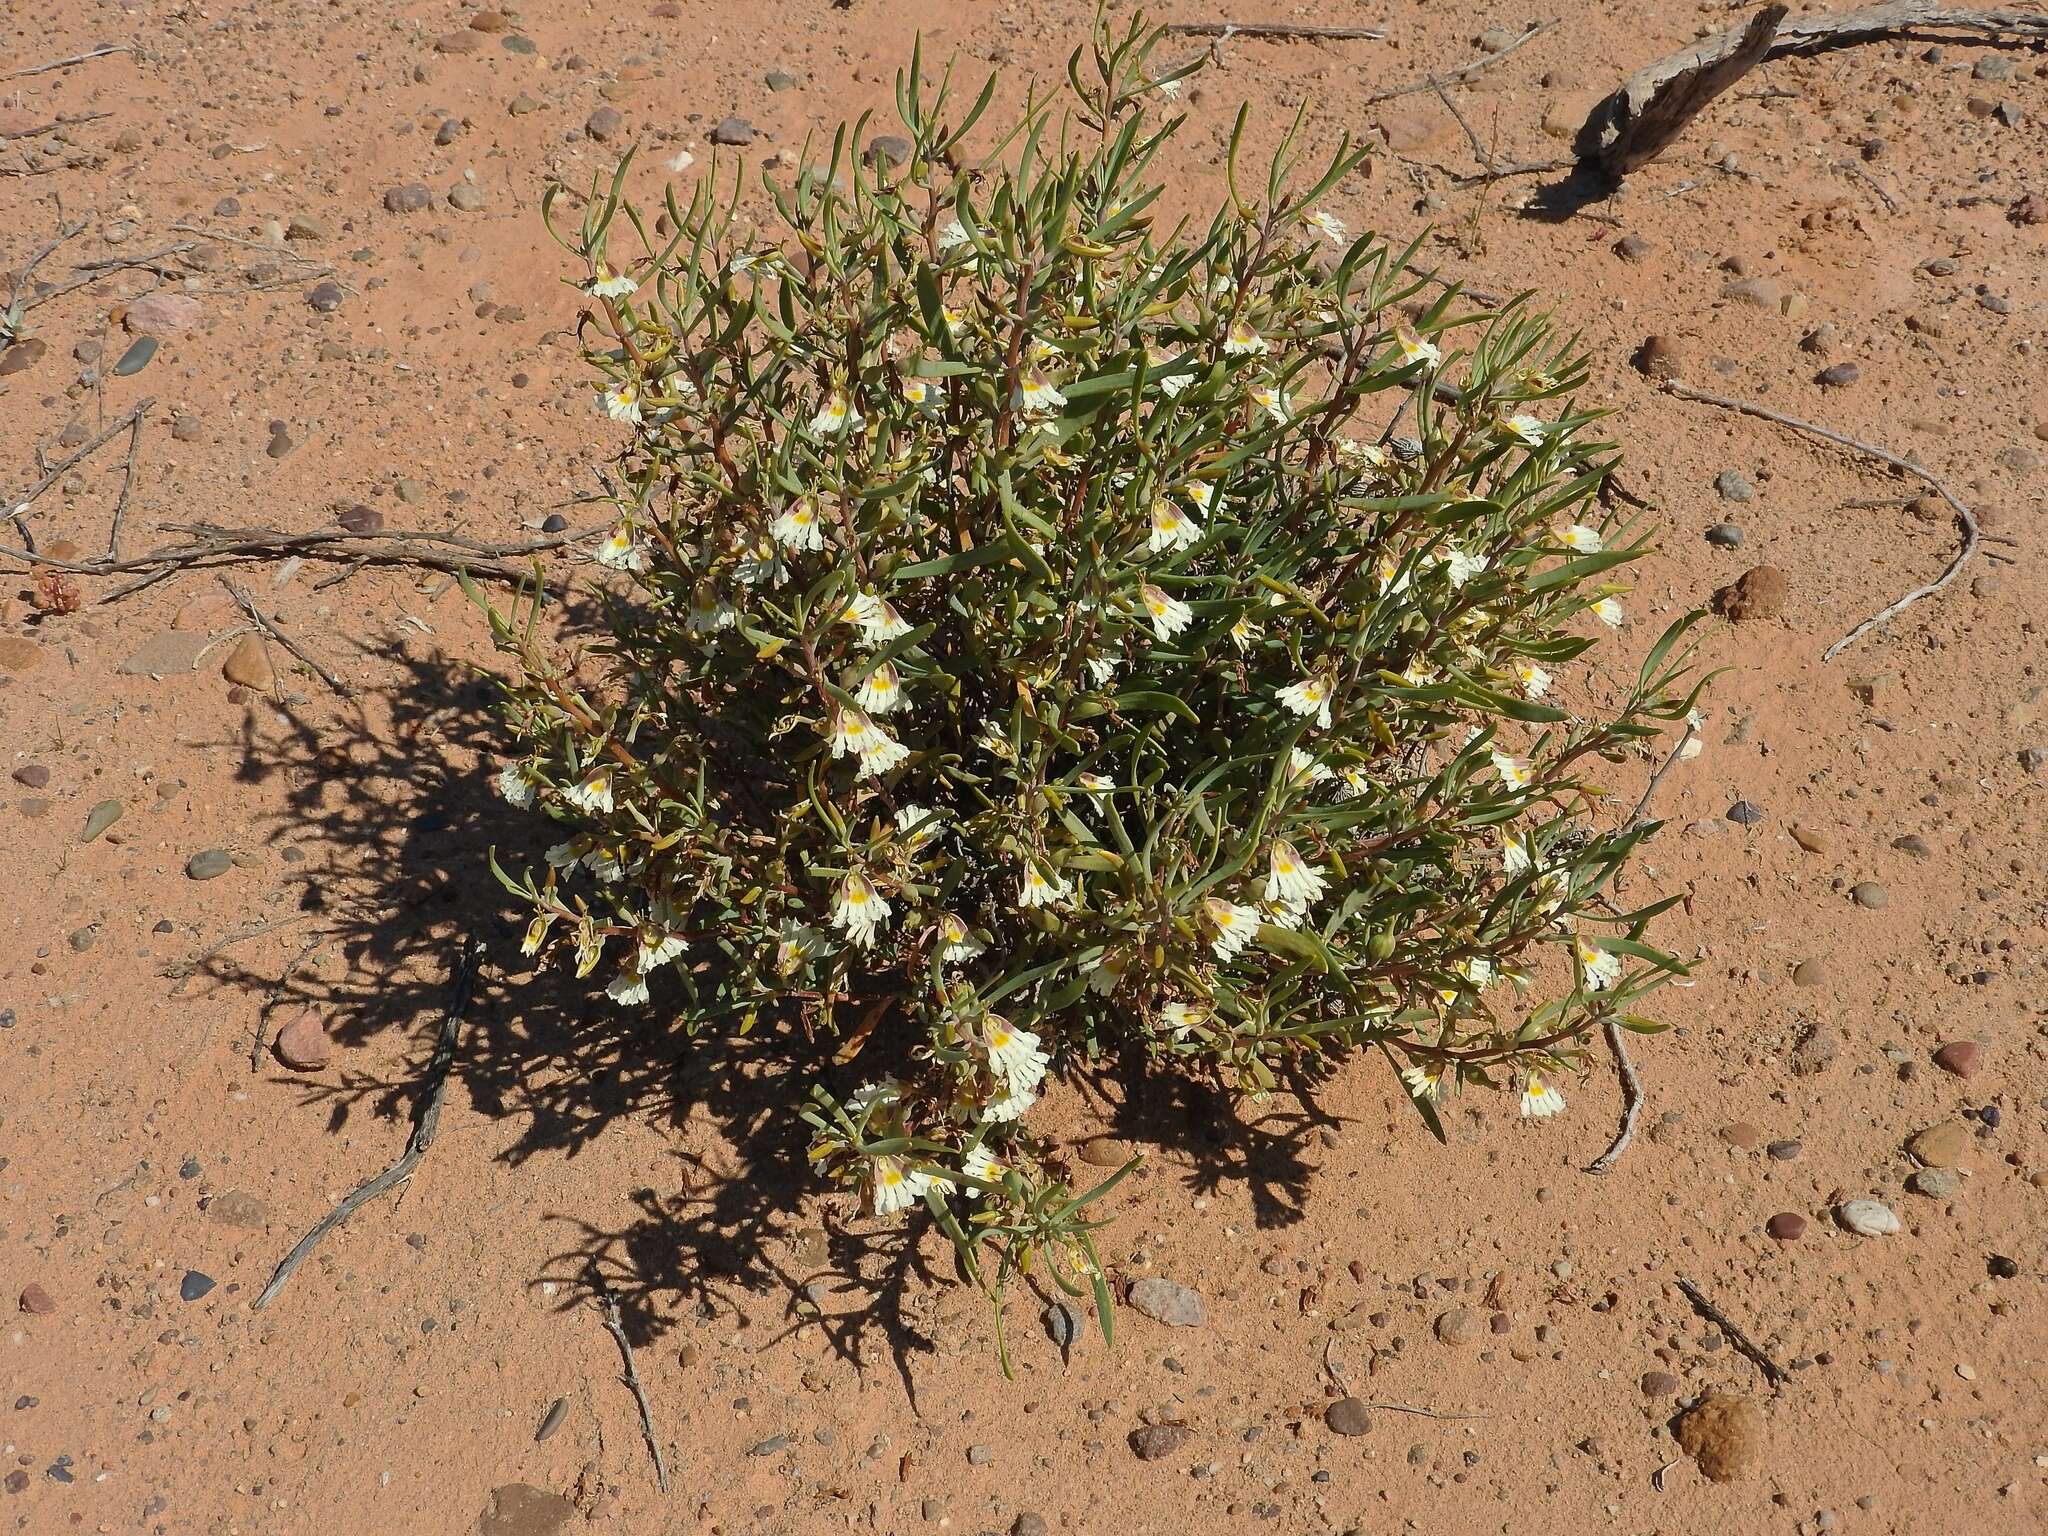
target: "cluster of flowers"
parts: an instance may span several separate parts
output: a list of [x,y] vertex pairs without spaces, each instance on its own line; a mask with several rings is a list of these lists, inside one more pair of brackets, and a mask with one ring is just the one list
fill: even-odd
[[[1060,1047],[1127,1047],[1267,1092],[1278,1069],[1341,1045],[1384,1045],[1426,1120],[1451,1086],[1512,1072],[1531,1117],[1563,1108],[1551,1081],[1596,1013],[1614,1012],[1673,967],[1594,905],[1642,829],[1599,830],[1575,762],[1618,757],[1690,706],[1656,669],[1605,712],[1559,708],[1560,669],[1626,618],[1610,573],[1634,554],[1595,502],[1600,451],[1569,401],[1585,369],[1534,314],[1464,317],[1421,300],[1402,258],[1316,203],[1357,161],[1341,155],[1309,195],[1215,223],[1203,241],[1153,240],[1142,172],[1161,141],[1125,132],[1080,166],[1038,157],[1002,173],[982,201],[929,183],[949,140],[935,108],[905,113],[918,153],[900,181],[835,164],[779,201],[798,253],[732,235],[730,210],[700,198],[667,251],[624,265],[607,255],[616,195],[584,226],[585,290],[617,345],[598,354],[601,410],[631,431],[620,520],[594,558],[631,579],[600,688],[543,658],[517,624],[500,628],[525,669],[509,713],[531,749],[499,778],[506,799],[569,824],[539,879],[505,877],[535,907],[527,951],[568,933],[583,975],[620,939],[607,991],[634,1006],[666,966],[685,1021],[782,1016],[901,1048],[888,1074],[815,1110],[819,1161],[865,1191],[873,1210],[983,1200],[984,1228],[1014,1231],[1051,1179],[1019,1127]],[[1154,81],[1139,50],[1113,54],[1095,118],[1132,124]],[[1484,994],[1498,976],[1527,988],[1557,955],[1570,1000],[1522,1018]]]

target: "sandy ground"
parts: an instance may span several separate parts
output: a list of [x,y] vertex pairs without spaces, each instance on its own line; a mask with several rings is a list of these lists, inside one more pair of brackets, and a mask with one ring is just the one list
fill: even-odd
[[[1150,1156],[1112,1201],[1116,1278],[1169,1277],[1203,1296],[1206,1321],[1174,1329],[1124,1307],[1113,1346],[1086,1332],[1063,1359],[1031,1294],[1010,1303],[1018,1381],[1001,1380],[986,1307],[952,1281],[941,1241],[872,1222],[804,1183],[775,1042],[695,1045],[496,963],[514,947],[482,854],[523,837],[487,789],[496,748],[478,619],[445,575],[307,560],[230,573],[352,696],[242,635],[237,604],[202,570],[105,603],[113,578],[78,577],[78,611],[44,615],[13,561],[0,593],[0,1346],[0,1522],[19,1532],[690,1532],[2027,1531],[2048,1524],[2043,1132],[2048,1056],[2043,510],[2048,478],[2042,55],[1902,41],[1767,66],[1610,201],[1558,221],[1519,211],[1542,178],[1457,189],[1474,150],[1435,96],[1365,97],[1481,55],[1480,29],[1523,17],[1321,0],[1273,15],[1387,28],[1386,41],[1229,43],[1197,92],[1172,170],[1191,204],[1220,194],[1217,153],[1242,98],[1270,138],[1305,99],[1317,144],[1363,132],[1388,150],[1330,200],[1354,226],[1383,229],[1482,291],[1534,286],[1582,333],[1662,554],[1644,576],[1622,652],[1759,563],[1783,573],[1782,613],[1708,627],[1717,686],[1703,752],[1659,790],[1668,825],[1630,889],[1688,895],[1661,932],[1697,975],[1661,1002],[1672,1033],[1640,1045],[1646,1132],[1605,1178],[1580,1172],[1613,1131],[1619,1092],[1604,1065],[1548,1124],[1468,1095],[1440,1150],[1367,1062],[1300,1099],[1237,1107],[1199,1087],[1074,1079],[1047,1106],[1047,1126],[1077,1148],[1104,1135]],[[584,490],[610,438],[580,374],[568,267],[537,215],[550,177],[578,186],[637,140],[648,186],[730,114],[751,121],[757,162],[888,98],[917,27],[931,53],[1051,81],[1086,23],[1083,5],[635,4],[481,15],[440,3],[51,3],[0,21],[0,271],[85,221],[32,275],[31,342],[0,358],[0,495],[18,493],[148,397],[131,476],[125,429],[58,478],[27,516],[39,549],[97,556],[122,502],[124,554],[175,540],[178,522],[320,530],[357,507],[400,527],[516,542]],[[1492,155],[1540,161],[1618,75],[1733,14],[1654,0],[1581,7],[1452,96]],[[1915,455],[1948,480],[1998,538],[1955,584],[1825,665],[1825,645],[1949,560],[1956,527],[1909,482],[1856,454],[1664,394],[1630,360],[1650,335],[1683,378]],[[398,1155],[464,932],[490,956],[424,1169],[329,1240],[266,1311],[250,1307],[283,1252],[340,1195]],[[1672,1439],[1672,1416],[1711,1388],[1754,1401],[1759,1439],[1732,1482],[1710,1482]],[[661,1495],[592,1285],[615,1296],[671,1473]],[[326,1068],[288,1071],[269,1042],[307,1008],[334,1044]],[[1678,1292],[1693,1280],[1786,1372],[1777,1388]],[[1858,1237],[1833,1214],[1852,1197],[1882,1200],[1903,1230]],[[19,79],[8,72],[111,44],[126,51]],[[1345,1435],[1324,1416],[1346,1394],[1376,1405]],[[144,333],[160,345],[138,372],[115,367]],[[386,192],[414,184],[431,206],[392,212]]]

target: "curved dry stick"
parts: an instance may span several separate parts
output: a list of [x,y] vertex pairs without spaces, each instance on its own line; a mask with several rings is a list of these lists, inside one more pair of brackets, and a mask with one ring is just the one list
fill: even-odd
[[1215,37],[1222,40],[1235,36],[1289,40],[1383,40],[1387,35],[1384,29],[1365,27],[1338,27],[1281,23],[1246,23],[1215,21],[1165,23],[1161,30],[1173,34]]
[[1615,1060],[1623,1096],[1623,1116],[1615,1138],[1606,1150],[1584,1169],[1587,1174],[1598,1175],[1609,1172],[1632,1142],[1644,1099],[1641,1082],[1627,1051],[1623,1027],[1618,1020],[1611,1017],[1604,1021],[1603,1033]]
[[422,1080],[422,1092],[413,1112],[414,1127],[403,1153],[393,1164],[346,1196],[294,1246],[279,1265],[268,1285],[252,1304],[252,1310],[263,1310],[323,1239],[362,1206],[410,1178],[435,1139],[440,1112],[459,1037],[462,1015],[467,1009],[481,951],[480,944],[473,935],[465,935],[435,1049]]
[[1983,40],[2041,41],[2048,38],[2048,13],[1951,8],[1928,0],[1888,0],[1884,3],[1842,13],[1818,13],[1787,19],[1785,5],[1770,5],[1751,16],[1741,27],[1693,43],[1637,71],[1595,106],[1578,132],[1574,147],[1582,161],[1593,162],[1618,177],[1647,163],[1672,142],[1692,118],[1757,65],[1784,56],[1803,55],[1895,37],[1940,34]]
[[1936,580],[1916,587],[1865,620],[1828,647],[1821,656],[1826,663],[1863,636],[1923,598],[1938,594],[1953,582],[1981,547],[1982,534],[1974,514],[1941,479],[1923,466],[1883,448],[1755,404],[1698,390],[1673,379],[1664,384],[1665,391],[1678,397],[1757,417],[1865,454],[1923,481],[1951,506],[1964,533],[1960,549]]
[[1516,51],[1536,37],[1558,26],[1560,20],[1555,19],[1532,25],[1504,47],[1464,65],[1368,96],[1359,105],[1370,106],[1450,85],[1464,84]]

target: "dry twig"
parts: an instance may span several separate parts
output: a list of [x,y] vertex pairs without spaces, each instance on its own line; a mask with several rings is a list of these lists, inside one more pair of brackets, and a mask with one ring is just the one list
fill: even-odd
[[464,937],[451,988],[451,995],[414,1111],[412,1131],[405,1150],[393,1164],[345,1197],[295,1245],[280,1264],[264,1291],[252,1303],[253,1310],[264,1308],[324,1238],[368,1202],[409,1180],[436,1137],[441,1108],[459,1037],[462,1015],[467,1010],[481,949],[473,935]]
[[1788,21],[1786,5],[1767,5],[1738,28],[1692,44],[1634,73],[1594,108],[1579,131],[1575,146],[1581,161],[1593,162],[1617,178],[1650,161],[1674,140],[1698,113],[1764,61],[1903,36],[1960,36],[1981,41],[2048,41],[2048,13],[1957,9],[1924,0],[1889,0],[1851,12],[1808,14]]
[[122,487],[111,515],[106,558],[119,559],[119,543],[132,490],[143,425],[146,419],[145,413],[133,413],[129,444],[124,466]]
[[89,51],[64,58],[16,70],[0,76],[0,80],[14,80],[62,70],[105,57],[133,52],[132,46],[124,44],[110,44],[97,47]]
[[271,637],[318,676],[335,692],[344,699],[353,698],[353,692],[344,682],[271,619],[260,611],[250,596],[223,576],[220,580],[222,585],[244,610],[258,630]]
[[1757,417],[1862,453],[1923,481],[1955,510],[1963,535],[1960,549],[1936,580],[1916,587],[1865,620],[1828,647],[1821,656],[1824,663],[1920,599],[1937,594],[1951,584],[1980,549],[1982,534],[1974,514],[1941,479],[1918,463],[1883,448],[1752,403],[1697,390],[1675,379],[1664,384],[1665,390],[1681,398]]
[[654,1465],[659,1490],[666,1495],[669,1487],[667,1472],[653,1420],[649,1399],[637,1372],[633,1348],[624,1328],[617,1298],[600,1283],[594,1287],[605,1325],[619,1346],[623,1359],[623,1381],[632,1393],[638,1406],[643,1436]]
[[1735,1349],[1753,1362],[1773,1386],[1783,1385],[1789,1378],[1787,1372],[1758,1346],[1691,1281],[1683,1277],[1675,1277],[1674,1283],[1702,1317],[1718,1326]]
[[68,117],[60,117],[50,122],[31,128],[0,132],[0,141],[20,141],[38,137],[70,127],[92,122],[111,116],[111,113],[102,111],[81,114]]
[[1535,38],[1559,25],[1558,19],[1534,24],[1502,48],[1462,66],[1365,97],[1361,105],[1371,106],[1430,90],[1467,83]]
[[1616,1136],[1605,1151],[1584,1169],[1588,1175],[1601,1175],[1611,1170],[1632,1142],[1644,1100],[1640,1079],[1627,1050],[1624,1026],[1616,1018],[1610,1017],[1603,1023],[1603,1035],[1614,1058],[1623,1098],[1623,1114]]
[[78,564],[51,560],[35,553],[33,540],[27,522],[33,503],[72,468],[145,416],[154,404],[154,397],[145,397],[94,438],[49,469],[38,482],[18,496],[8,497],[3,504],[9,509],[4,514],[14,522],[26,546],[24,551],[0,550],[0,554],[7,554],[34,564],[49,564],[65,569],[82,569]]
[[1164,24],[1163,31],[1172,34],[1215,37],[1220,41],[1236,36],[1289,40],[1383,40],[1387,34],[1383,29],[1366,27],[1336,27],[1279,23],[1198,21]]

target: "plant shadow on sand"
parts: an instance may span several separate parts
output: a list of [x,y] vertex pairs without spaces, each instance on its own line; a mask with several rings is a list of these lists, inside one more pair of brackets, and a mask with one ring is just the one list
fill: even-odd
[[[305,856],[287,868],[300,893],[283,966],[246,964],[224,950],[195,965],[193,981],[236,988],[260,1000],[252,1069],[278,1070],[259,1048],[300,1007],[317,1008],[338,1045],[358,1047],[395,1031],[410,1040],[414,1068],[391,1078],[346,1066],[330,1081],[291,1080],[337,1133],[360,1111],[391,1119],[394,1158],[416,1104],[464,934],[476,935],[485,954],[448,1083],[449,1099],[518,1130],[498,1157],[515,1166],[546,1157],[574,1158],[619,1119],[657,1126],[681,1142],[692,1122],[713,1127],[721,1150],[711,1157],[676,1147],[669,1185],[633,1189],[634,1217],[615,1228],[552,1212],[571,1240],[529,1283],[557,1282],[567,1310],[609,1294],[633,1345],[649,1346],[684,1325],[738,1312],[742,1293],[785,1295],[786,1330],[814,1324],[836,1356],[863,1367],[885,1349],[914,1400],[910,1358],[939,1348],[905,1304],[951,1273],[950,1253],[927,1237],[928,1216],[879,1228],[836,1198],[806,1217],[808,1129],[794,1112],[815,1079],[845,1090],[864,1075],[789,1024],[691,1040],[652,1009],[622,1010],[559,966],[537,971],[518,952],[525,917],[488,872],[493,847],[509,869],[539,859],[549,824],[507,808],[491,783],[505,742],[494,712],[495,683],[445,658],[396,641],[365,649],[364,659],[392,683],[343,704],[332,719],[281,702],[250,717],[237,744],[242,783],[284,786],[285,805],[262,835]],[[1168,1152],[1198,1194],[1246,1181],[1262,1228],[1297,1222],[1311,1172],[1305,1140],[1329,1119],[1314,1107],[1309,1080],[1289,1083],[1300,1107],[1245,1122],[1226,1091],[1134,1063],[1070,1077],[1099,1110],[1111,1135]],[[446,1149],[429,1154],[419,1178],[459,1178]],[[340,956],[333,981],[303,962],[320,949]],[[380,1220],[375,1204],[351,1220]]]

